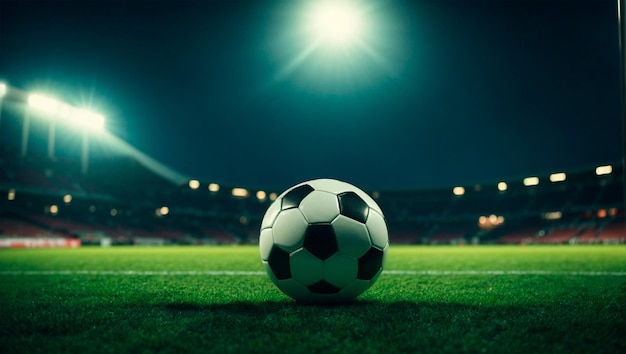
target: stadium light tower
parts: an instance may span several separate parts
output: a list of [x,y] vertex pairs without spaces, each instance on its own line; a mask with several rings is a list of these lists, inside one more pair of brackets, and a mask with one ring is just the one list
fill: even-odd
[[27,151],[28,137],[30,122],[29,108],[33,108],[40,112],[45,114],[49,119],[48,142],[48,157],[52,159],[54,156],[55,134],[56,121],[58,114],[67,114],[69,107],[55,99],[38,94],[31,94],[28,98],[28,107],[23,125],[22,148],[22,155],[25,156]]
[[73,109],[72,113],[68,117],[68,121],[75,125],[82,127],[82,138],[81,161],[81,170],[82,174],[86,174],[88,171],[89,149],[89,133],[100,132],[104,129],[104,124],[105,118],[101,115],[85,109]]

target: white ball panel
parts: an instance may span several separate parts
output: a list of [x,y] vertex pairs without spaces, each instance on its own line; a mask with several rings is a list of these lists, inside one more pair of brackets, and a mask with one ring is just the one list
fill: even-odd
[[366,224],[373,245],[380,249],[384,249],[387,245],[389,240],[387,227],[384,219],[382,215],[375,211],[369,214]]
[[333,179],[317,179],[306,183],[313,187],[317,190],[327,191],[332,193],[337,194],[350,191],[354,192],[358,195],[373,209],[377,211],[382,215],[383,215],[381,208],[378,205],[369,195],[357,187],[348,183],[341,181]]
[[280,211],[281,207],[281,201],[277,198],[270,206],[266,211],[263,218],[261,225],[261,229],[272,227],[273,224],[276,218]]
[[312,186],[315,190],[319,190],[329,192],[335,194],[337,194],[348,191],[352,191],[354,188],[353,186],[347,183],[338,180],[332,179],[317,179],[307,182],[307,183]]
[[287,252],[291,252],[301,247],[303,243],[303,238],[308,224],[304,218],[304,217],[298,208],[294,208],[280,212],[277,217],[272,228],[274,243],[278,245]]
[[343,288],[356,279],[358,271],[358,261],[354,258],[341,253],[337,253],[325,261],[324,260],[323,279],[329,283],[339,288]]
[[279,289],[283,291],[287,295],[299,301],[309,301],[311,294],[307,287],[306,287],[293,278],[283,280],[279,280],[277,285]]
[[259,241],[259,245],[261,257],[263,261],[268,261],[269,257],[274,241],[272,235],[272,228],[263,229],[260,234]]
[[331,193],[315,190],[306,196],[301,202],[299,207],[308,223],[331,222],[339,213],[339,203],[336,195]]
[[292,277],[302,284],[308,286],[322,280],[323,262],[305,249],[300,249],[290,255],[290,266]]
[[338,295],[340,299],[349,299],[357,297],[369,288],[372,282],[366,280],[362,280],[356,279],[354,281],[339,292]]
[[335,233],[339,250],[354,258],[358,258],[365,254],[371,247],[370,238],[368,234],[368,231],[365,225],[357,221],[342,215],[339,215],[331,224]]

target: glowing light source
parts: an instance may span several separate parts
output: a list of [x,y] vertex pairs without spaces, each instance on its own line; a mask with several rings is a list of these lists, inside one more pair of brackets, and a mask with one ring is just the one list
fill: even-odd
[[357,38],[361,31],[363,26],[363,19],[360,11],[353,2],[345,1],[330,0],[319,2],[314,5],[311,10],[310,23],[310,28],[313,33],[317,35],[320,40],[333,45],[345,45]]
[[201,183],[197,180],[193,179],[191,180],[189,180],[188,185],[190,189],[195,190],[199,188],[200,184]]
[[8,193],[7,198],[9,201],[15,200],[15,198],[16,194],[15,189],[9,189]]
[[556,220],[561,219],[562,215],[562,212],[558,211],[553,211],[555,212],[548,212],[544,214],[544,219],[549,220]]
[[57,205],[50,205],[49,209],[49,213],[52,215],[57,215],[59,210]]
[[71,203],[72,199],[72,196],[70,194],[66,194],[65,196],[64,194],[63,200],[65,204],[67,204]]
[[155,215],[156,214],[158,216],[165,216],[169,214],[169,208],[167,206],[163,206],[161,207],[156,209]]
[[208,186],[208,190],[212,192],[218,192],[220,190],[220,186],[216,183],[210,183]]
[[257,199],[260,201],[265,200],[267,195],[266,196],[266,192],[262,191],[258,191],[256,194]]
[[465,194],[465,190],[464,187],[458,186],[453,188],[453,194],[458,196],[463,195]]
[[526,177],[528,178],[524,178],[523,182],[524,186],[534,186],[539,184],[539,178],[537,177]]
[[51,114],[56,114],[60,106],[60,102],[55,99],[45,96],[38,94],[31,94],[28,98],[28,105],[38,110]]
[[4,83],[0,83],[0,97],[3,97],[6,93],[6,84]]
[[611,165],[605,165],[601,166],[598,166],[596,169],[596,175],[604,175],[611,174],[613,169]]
[[486,230],[490,230],[499,226],[503,224],[505,220],[503,216],[498,216],[494,214],[489,215],[491,216],[480,216],[478,222],[478,226],[482,229]]
[[564,173],[554,173],[550,175],[550,181],[554,183],[557,182],[561,182],[566,180],[566,174]]
[[233,197],[242,197],[244,198],[249,196],[249,191],[244,188],[233,188],[231,192]]
[[508,187],[507,183],[503,182],[499,182],[497,186],[498,190],[501,191],[505,191],[509,188]]
[[277,197],[277,194],[273,192],[269,195],[270,200],[274,201]]
[[98,131],[104,129],[104,117],[101,115],[85,109],[79,109],[70,107],[67,112],[67,118],[68,122],[84,127],[88,129]]

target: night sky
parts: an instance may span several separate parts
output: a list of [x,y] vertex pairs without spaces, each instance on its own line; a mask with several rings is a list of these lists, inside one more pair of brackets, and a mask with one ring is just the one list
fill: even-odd
[[420,188],[489,182],[589,168],[622,160],[623,133],[621,113],[618,32],[616,1],[531,1],[527,0],[459,1],[359,1],[365,23],[358,43],[339,47],[316,44],[304,25],[310,1],[39,1],[0,1],[0,79],[21,90],[49,93],[73,105],[87,104],[107,117],[107,130],[185,176],[226,184],[254,187],[285,188],[304,180],[325,177],[342,179],[366,189]]

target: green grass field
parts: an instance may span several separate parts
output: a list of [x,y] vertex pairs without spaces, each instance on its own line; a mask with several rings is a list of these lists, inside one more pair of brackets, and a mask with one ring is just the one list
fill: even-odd
[[374,286],[352,303],[332,306],[300,305],[283,295],[264,274],[257,247],[109,248],[0,250],[0,353],[173,352],[270,352],[295,353],[338,352],[342,353],[409,352],[604,353],[626,353],[626,246],[558,246],[425,247],[391,246],[386,271]]

